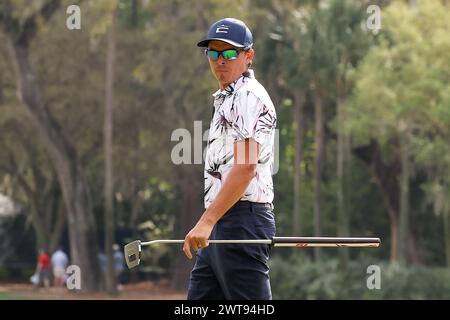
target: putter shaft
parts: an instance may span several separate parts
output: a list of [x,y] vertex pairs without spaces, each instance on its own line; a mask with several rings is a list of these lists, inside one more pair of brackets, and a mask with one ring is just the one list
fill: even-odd
[[[211,244],[272,244],[272,240],[270,239],[258,239],[256,240],[209,240],[208,242]],[[184,243],[184,240],[152,240],[154,241],[142,242],[141,241],[141,246],[145,246],[160,243],[164,243],[168,244],[179,243],[179,244]]]
[[[252,240],[244,239],[222,240],[209,240],[209,244],[270,244],[275,246],[315,247],[338,247],[342,246],[357,247],[378,247],[381,242],[380,238],[354,238],[332,237],[275,237],[272,239],[250,239]],[[174,244],[180,244],[184,243],[184,240],[152,240],[154,241],[141,242],[141,246],[145,246],[159,243]]]

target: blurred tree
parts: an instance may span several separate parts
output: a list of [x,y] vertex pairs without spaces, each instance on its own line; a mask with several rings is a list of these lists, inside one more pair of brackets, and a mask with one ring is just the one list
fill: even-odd
[[114,201],[113,203],[114,189],[113,160],[113,114],[115,101],[114,96],[115,73],[116,37],[116,25],[118,1],[108,1],[109,7],[107,11],[111,17],[111,21],[108,27],[107,34],[106,70],[105,81],[105,107],[104,130],[105,169],[104,196],[105,202],[104,206],[105,238],[105,252],[107,259],[106,286],[107,291],[111,294],[117,294],[117,284],[113,246],[115,242],[114,232],[115,228]]
[[[357,85],[349,107],[351,111],[347,124],[360,144],[369,141],[371,146],[365,149],[359,148],[360,156],[370,163],[372,171],[383,193],[391,218],[391,259],[420,262],[418,242],[413,232],[414,225],[411,216],[410,208],[411,196],[409,190],[412,177],[421,171],[415,160],[421,152],[412,148],[413,140],[429,138],[432,146],[436,135],[436,130],[427,125],[425,119],[436,119],[433,115],[445,101],[449,80],[448,55],[446,49],[448,45],[446,34],[449,29],[447,9],[438,0],[418,4],[414,9],[403,3],[394,3],[385,10],[383,18],[387,27],[380,38],[380,44],[371,50],[358,70],[355,79]],[[438,159],[433,160],[438,163]]]
[[7,115],[3,111],[0,133],[2,137],[0,141],[3,157],[0,157],[0,172],[10,177],[9,186],[5,186],[8,195],[22,206],[22,211],[29,214],[28,219],[32,224],[36,237],[36,245],[35,250],[42,248],[51,252],[55,251],[60,243],[66,223],[66,213],[64,209],[58,181],[53,169],[45,163],[49,160],[44,151],[36,142],[32,132],[28,127],[21,125],[21,121],[26,121],[25,115]]
[[[348,95],[351,92],[352,86],[349,76],[359,62],[364,56],[369,48],[371,37],[361,26],[365,20],[365,8],[362,3],[353,1],[332,1],[326,11],[326,16],[328,23],[327,38],[331,45],[331,55],[330,68],[334,68],[335,82],[335,87],[332,92],[335,92],[336,116],[335,122],[337,135],[336,173],[337,177],[336,185],[337,199],[337,235],[344,237],[350,236],[350,222],[351,204],[349,200],[351,188],[350,184],[351,178],[351,136],[340,129],[348,116],[345,108],[345,104]],[[340,267],[345,270],[348,264],[349,254],[348,248],[344,248],[339,251],[340,255]]]
[[73,262],[83,269],[82,288],[89,291],[98,289],[97,280],[100,270],[97,258],[97,248],[95,224],[91,211],[87,187],[76,151],[73,145],[67,137],[63,135],[60,125],[49,111],[48,107],[42,96],[30,59],[30,45],[38,33],[38,23],[50,19],[61,4],[61,1],[54,0],[36,4],[39,8],[30,14],[24,8],[27,4],[15,5],[8,1],[2,2],[0,9],[0,20],[2,31],[7,37],[11,61],[15,68],[20,99],[28,111],[34,125],[38,130],[48,151],[58,177],[67,211],[71,244],[71,251]]

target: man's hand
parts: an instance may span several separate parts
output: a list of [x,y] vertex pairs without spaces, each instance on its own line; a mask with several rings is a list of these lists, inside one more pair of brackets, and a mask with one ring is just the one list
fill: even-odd
[[215,223],[202,219],[201,218],[194,228],[186,235],[183,247],[183,250],[186,256],[190,259],[192,259],[191,248],[197,253],[198,249],[207,247],[209,244],[208,239],[211,233]]

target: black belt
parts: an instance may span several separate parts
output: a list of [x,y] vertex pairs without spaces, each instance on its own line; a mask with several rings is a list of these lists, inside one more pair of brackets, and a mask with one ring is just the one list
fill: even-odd
[[236,202],[233,208],[242,208],[246,209],[257,208],[264,208],[268,209],[273,210],[273,204],[271,203],[261,203],[255,202],[245,201],[239,200],[241,201]]

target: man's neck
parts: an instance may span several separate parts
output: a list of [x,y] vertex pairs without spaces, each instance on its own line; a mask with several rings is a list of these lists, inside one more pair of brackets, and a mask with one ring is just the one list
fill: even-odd
[[226,83],[226,84],[219,83],[220,90],[222,90],[222,91],[229,86],[230,83]]

